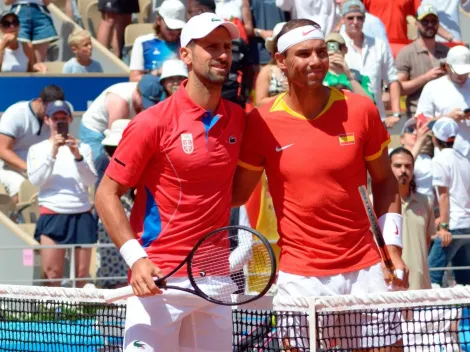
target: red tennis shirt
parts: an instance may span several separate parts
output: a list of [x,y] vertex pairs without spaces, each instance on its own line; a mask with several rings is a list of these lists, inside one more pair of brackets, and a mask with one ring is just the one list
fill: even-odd
[[245,120],[245,112],[238,105],[222,99],[213,115],[192,101],[185,88],[186,80],[174,95],[135,117],[124,132],[123,136],[106,172],[109,177],[123,185],[137,188],[135,203],[131,213],[130,224],[137,238],[148,254],[151,260],[167,273],[181,263],[199,239],[212,230],[228,225],[231,206],[232,180],[237,163]]
[[378,158],[391,140],[381,121],[378,111],[370,99],[351,93],[332,89],[327,105],[315,120],[308,120],[289,108],[281,95],[273,102],[256,109],[248,116],[239,163],[241,167],[253,170],[265,170],[278,222],[280,253],[280,271],[305,276],[324,276],[350,272],[366,268],[381,261],[370,230],[370,226],[357,187],[367,184],[366,161]]

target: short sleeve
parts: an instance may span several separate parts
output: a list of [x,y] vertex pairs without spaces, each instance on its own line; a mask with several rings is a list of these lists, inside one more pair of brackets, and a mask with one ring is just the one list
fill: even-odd
[[419,98],[416,111],[416,115],[423,114],[426,116],[431,117],[435,117],[436,115],[433,96],[432,91],[433,91],[432,86],[433,81],[429,82],[425,85]]
[[19,137],[22,133],[24,129],[24,116],[23,118],[24,112],[19,112],[15,108],[11,109],[7,109],[0,120],[0,134],[3,134],[13,138]]
[[132,48],[132,52],[129,66],[130,70],[134,70],[143,71],[144,69],[143,44],[142,46],[143,39],[142,37],[138,37],[135,41]]
[[405,49],[403,49],[398,52],[395,62],[396,68],[399,73],[401,72],[406,73],[409,77],[411,72],[411,67],[409,59],[409,55]]
[[68,61],[64,64],[62,73],[68,74],[73,73],[71,62],[70,60]]
[[135,187],[138,183],[151,157],[158,153],[159,137],[159,127],[156,123],[154,114],[150,111],[154,109],[149,109],[138,115],[130,122],[123,135],[106,171],[106,175],[122,185],[129,187]]
[[442,158],[435,158],[432,162],[432,183],[433,187],[450,187],[450,177],[447,171],[447,168],[442,163],[440,159]]
[[240,153],[238,164],[240,166],[253,171],[262,171],[264,168],[265,156],[262,150],[262,136],[260,136],[262,129],[261,123],[262,119],[258,109],[254,109],[247,117]]
[[365,134],[366,132],[364,147],[364,157],[366,161],[372,161],[376,159],[382,155],[383,150],[387,147],[390,142],[390,136],[386,129],[381,120],[380,115],[376,107],[370,102],[370,104],[367,104],[367,124]]

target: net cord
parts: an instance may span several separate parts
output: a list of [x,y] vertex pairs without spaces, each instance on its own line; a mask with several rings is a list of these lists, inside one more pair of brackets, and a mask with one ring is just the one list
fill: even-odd
[[297,311],[311,311],[314,306],[316,312],[323,312],[346,311],[366,309],[372,306],[375,308],[407,308],[418,307],[426,305],[455,305],[470,304],[470,286],[458,286],[452,288],[406,291],[387,292],[359,295],[328,296],[322,297],[305,297],[275,296],[273,300],[274,309],[280,311],[284,310]]

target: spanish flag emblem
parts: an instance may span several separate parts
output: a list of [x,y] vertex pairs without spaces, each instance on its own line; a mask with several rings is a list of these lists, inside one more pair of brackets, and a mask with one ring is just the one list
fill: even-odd
[[338,136],[339,138],[339,142],[340,146],[355,144],[355,138],[354,133],[345,133],[347,134],[342,134]]

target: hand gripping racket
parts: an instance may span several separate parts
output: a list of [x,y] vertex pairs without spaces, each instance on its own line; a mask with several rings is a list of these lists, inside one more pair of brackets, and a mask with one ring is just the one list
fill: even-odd
[[[274,282],[276,275],[276,259],[272,248],[268,240],[262,235],[253,229],[242,226],[228,226],[211,232],[198,241],[185,260],[168,274],[154,281],[158,287],[165,290],[170,289],[188,292],[219,305],[238,305],[250,302],[258,299],[268,292]],[[187,275],[193,289],[175,286],[166,284],[166,280],[184,267],[186,265]],[[105,301],[110,303],[134,296],[132,285],[111,291],[106,294]],[[250,286],[250,295],[239,295],[235,301],[232,295],[238,292],[243,292],[246,284],[245,279],[250,276],[257,277]]]
[[379,226],[378,221],[376,216],[365,186],[359,186],[359,192],[366,212],[371,226],[370,229],[373,234],[378,247],[380,255],[387,269],[392,273],[393,279],[397,277],[402,280],[404,274],[402,270],[396,270],[391,259],[387,248],[384,240],[382,232]]

